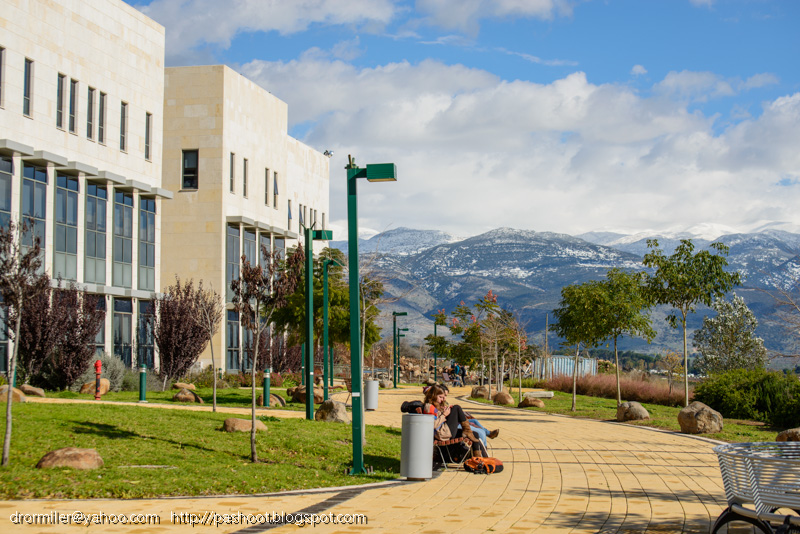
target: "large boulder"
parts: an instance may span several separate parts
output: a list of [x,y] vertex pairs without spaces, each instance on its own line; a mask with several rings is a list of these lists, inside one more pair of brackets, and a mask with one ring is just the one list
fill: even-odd
[[104,464],[103,460],[95,449],[91,449],[70,447],[67,447],[48,452],[37,464],[35,468],[70,467],[76,469],[87,470],[101,468]]
[[[95,395],[96,387],[96,382],[92,381],[83,385],[80,390],[80,394],[84,394]],[[100,378],[100,388],[99,392],[101,396],[106,394],[110,389],[110,381],[105,378]]]
[[392,382],[387,380],[380,380],[379,383],[379,387],[383,389],[387,389],[393,387]]
[[800,428],[794,428],[792,429],[788,429],[781,432],[777,435],[776,441],[780,442],[791,441],[800,441]]
[[351,420],[344,403],[334,401],[329,399],[329,400],[323,402],[317,410],[315,414],[315,420],[320,421],[331,422],[350,423]]
[[492,398],[492,394],[493,392],[487,384],[482,386],[473,386],[470,396],[472,398],[483,398],[489,400]]
[[616,420],[620,422],[636,420],[643,420],[650,419],[649,412],[638,402],[633,401],[629,402],[624,402],[617,407]]
[[172,400],[180,402],[192,402],[197,403],[204,404],[204,400],[194,392],[184,388],[174,395]]
[[694,401],[688,406],[683,408],[678,415],[678,420],[682,433],[693,434],[715,433],[720,432],[723,428],[723,418],[720,413],[706,405],[698,401]]
[[[12,402],[19,402],[23,403],[27,402],[26,396],[21,390],[16,388],[12,388]],[[7,402],[8,394],[8,385],[2,385],[0,388],[0,402]]]
[[[305,404],[306,400],[306,386],[301,385],[294,388],[287,389],[287,395],[291,395],[293,402],[299,402]],[[314,400],[314,404],[321,404],[324,400],[324,391],[321,389],[316,389],[316,387],[313,391]]]
[[41,397],[44,398],[46,397],[44,390],[41,388],[34,387],[28,384],[24,384],[19,388],[25,395]]
[[535,390],[533,391],[528,391],[523,394],[524,397],[535,398],[553,398],[555,393],[551,391],[539,390]]
[[523,398],[518,405],[519,408],[534,407],[540,408],[544,408],[545,406],[544,402],[540,398],[527,397],[523,397]]
[[[252,423],[251,419],[229,418],[224,421],[221,431],[230,432],[250,432],[252,428]],[[267,429],[266,425],[261,420],[256,420],[255,425],[256,431],[266,431]]]
[[513,405],[514,401],[513,397],[506,391],[500,391],[494,395],[493,400],[494,405]]
[[176,382],[172,385],[172,389],[178,389],[176,390],[186,389],[192,391],[196,391],[196,388],[194,384],[180,382]]
[[[272,393],[270,395],[270,402],[269,407],[285,407],[286,403],[285,399],[279,395]],[[263,393],[258,396],[257,401],[257,406],[264,406],[263,402],[264,398]]]

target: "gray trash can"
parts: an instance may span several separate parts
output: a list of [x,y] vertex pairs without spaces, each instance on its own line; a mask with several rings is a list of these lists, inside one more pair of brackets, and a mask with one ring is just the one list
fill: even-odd
[[423,480],[432,478],[432,471],[434,424],[435,417],[431,415],[404,413],[402,417],[401,458],[400,475],[410,480]]
[[375,380],[365,380],[364,385],[364,409],[368,411],[376,410],[378,406],[379,381]]

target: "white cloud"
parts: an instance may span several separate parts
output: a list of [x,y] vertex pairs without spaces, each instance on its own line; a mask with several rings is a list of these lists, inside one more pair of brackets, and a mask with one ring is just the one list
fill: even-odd
[[331,221],[343,219],[345,193],[342,169],[349,153],[360,163],[392,161],[398,165],[399,181],[392,184],[364,184],[359,191],[361,225],[381,229],[388,225],[443,229],[463,235],[501,226],[575,232],[607,227],[635,229],[672,227],[677,220],[688,225],[710,222],[742,227],[763,219],[797,220],[795,207],[800,203],[800,188],[780,179],[800,169],[800,154],[794,145],[800,134],[800,93],[768,102],[760,115],[715,132],[715,119],[687,109],[688,100],[739,90],[750,82],[727,81],[711,73],[671,73],[654,87],[653,97],[644,97],[624,85],[591,83],[581,71],[546,84],[504,80],[483,70],[431,61],[394,63],[364,69],[309,53],[292,62],[252,61],[242,71],[288,103],[291,123],[310,125],[305,141],[313,146],[336,150],[331,163]]
[[481,19],[514,17],[519,18],[535,18],[549,20],[559,16],[568,16],[572,14],[573,0],[416,0],[416,10],[426,15],[423,22],[447,29],[461,31],[470,35],[478,34]]
[[637,76],[643,75],[648,73],[646,72],[648,72],[644,66],[638,64],[633,67],[632,66],[631,73],[632,75]]
[[747,91],[779,83],[778,77],[770,73],[759,73],[743,81],[738,78],[724,78],[712,72],[684,71],[678,72],[673,71],[667,74],[664,80],[655,86],[655,91],[679,99],[698,102],[703,102],[713,98],[728,97]]
[[690,0],[690,2],[694,5],[698,7],[710,7],[714,4],[714,0]]
[[206,45],[227,48],[234,37],[240,32],[261,31],[275,31],[281,34],[290,34],[302,31],[316,23],[335,25],[345,24],[376,25],[381,26],[389,23],[396,14],[396,8],[392,0],[294,0],[283,2],[266,2],[259,0],[220,1],[216,0],[156,0],[148,5],[135,7],[167,28],[167,43],[168,63],[175,63],[193,54],[196,47]]

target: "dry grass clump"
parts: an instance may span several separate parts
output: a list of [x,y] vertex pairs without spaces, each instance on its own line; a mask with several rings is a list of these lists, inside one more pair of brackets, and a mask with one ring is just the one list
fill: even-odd
[[[683,406],[684,398],[682,383],[673,383],[672,394],[666,380],[652,378],[645,373],[635,372],[621,376],[620,385],[622,400],[671,406]],[[603,398],[616,399],[617,394],[616,379],[614,375],[601,374],[599,375],[578,377],[577,384],[577,394]],[[573,380],[571,375],[557,375],[544,383],[544,387],[553,390],[572,394]],[[693,392],[690,384],[689,398],[693,398]]]

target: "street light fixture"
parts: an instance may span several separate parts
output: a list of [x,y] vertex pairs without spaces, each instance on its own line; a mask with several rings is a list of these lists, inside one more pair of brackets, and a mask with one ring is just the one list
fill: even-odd
[[396,312],[392,312],[393,320],[393,359],[392,357],[393,365],[393,374],[394,388],[397,389],[397,363],[399,355],[399,351],[397,349],[397,327],[396,318],[399,316],[407,316],[407,312],[398,312],[394,311]]
[[306,419],[314,420],[314,363],[313,359],[314,343],[313,320],[314,316],[313,297],[313,240],[324,240],[328,241],[332,239],[332,230],[313,230],[313,227],[304,228],[305,246],[306,251],[305,274],[306,311],[305,316],[306,337],[305,350],[305,368],[308,378],[306,382]]
[[356,165],[353,157],[348,155],[347,174],[348,238],[350,331],[352,403],[353,463],[351,474],[366,474],[363,456],[363,402],[362,398],[363,368],[361,355],[359,277],[358,232],[357,197],[357,180],[364,177],[369,181],[396,181],[397,170],[394,163],[369,164],[363,169]]
[[325,400],[329,400],[329,382],[332,386],[333,370],[333,361],[332,354],[329,354],[329,311],[328,276],[328,270],[331,265],[338,266],[344,265],[338,259],[325,258],[323,261],[323,373],[324,395]]

